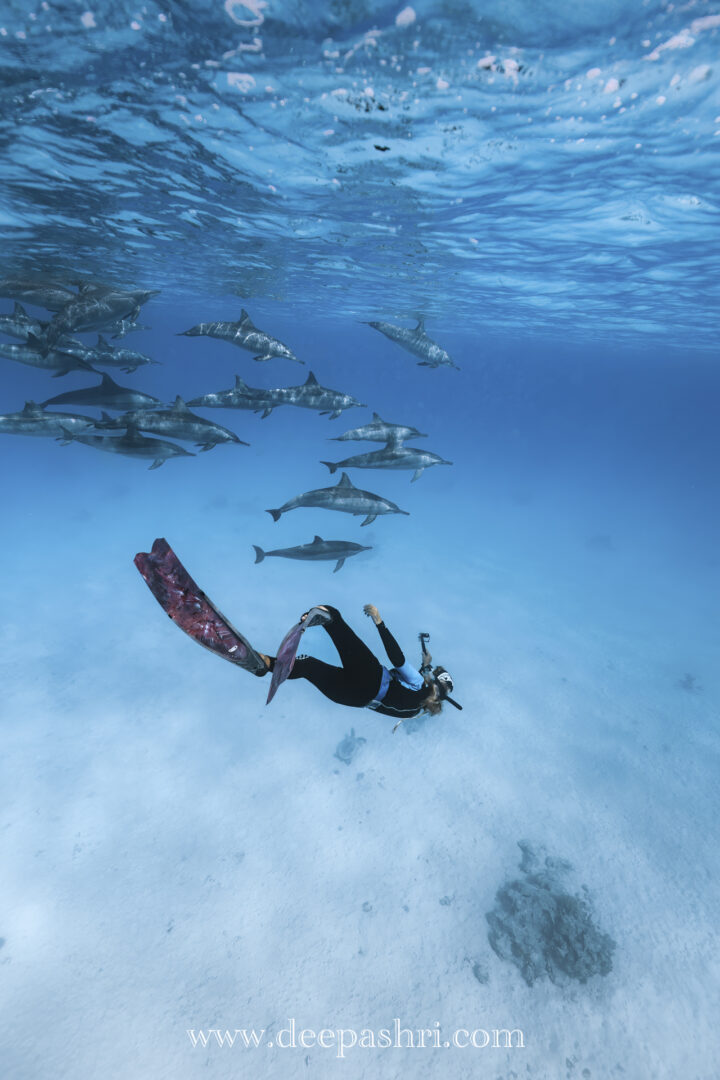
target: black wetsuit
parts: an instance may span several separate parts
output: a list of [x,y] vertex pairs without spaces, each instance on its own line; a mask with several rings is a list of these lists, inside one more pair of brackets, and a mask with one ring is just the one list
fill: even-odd
[[[298,656],[289,679],[305,678],[327,697],[341,705],[366,708],[380,690],[383,667],[368,647],[345,622],[337,609],[325,604],[332,616],[331,620],[323,625],[338,651],[343,666],[338,667],[309,656]],[[432,686],[427,684],[419,690],[411,690],[395,678],[391,678],[385,697],[374,711],[401,719],[418,715],[433,690]],[[395,668],[401,668],[406,661],[402,651],[382,621],[377,627],[391,665]]]

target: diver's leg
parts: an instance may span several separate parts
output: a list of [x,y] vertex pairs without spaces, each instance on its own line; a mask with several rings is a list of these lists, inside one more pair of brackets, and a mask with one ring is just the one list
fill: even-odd
[[322,625],[329,635],[339,654],[343,668],[354,681],[361,683],[369,689],[372,698],[378,687],[382,672],[382,666],[370,649],[346,623],[337,609],[328,605],[324,605],[331,614],[331,620]]
[[[358,681],[344,668],[331,665],[310,656],[301,656],[296,659],[288,679],[297,679],[304,678],[317,688],[322,694],[337,704],[356,707],[364,707],[378,688],[370,689],[364,679]],[[379,685],[380,673],[378,664],[377,684]]]

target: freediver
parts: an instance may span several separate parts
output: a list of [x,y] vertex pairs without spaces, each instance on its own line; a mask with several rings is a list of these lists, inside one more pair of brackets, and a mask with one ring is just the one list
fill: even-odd
[[[397,719],[398,724],[423,712],[433,715],[440,714],[445,700],[457,708],[462,707],[449,696],[453,690],[453,679],[442,666],[432,667],[432,658],[426,647],[428,635],[420,634],[422,657],[419,671],[406,661],[404,654],[374,605],[366,604],[363,610],[377,628],[391,667],[385,667],[347,624],[337,609],[329,605],[319,605],[303,615],[300,621],[308,626],[321,625],[329,635],[338,652],[342,666],[335,666],[308,655],[297,655],[287,679],[306,679],[328,698],[338,704],[353,707],[365,707]],[[276,658],[260,653],[267,666],[266,671],[255,671],[261,676],[273,671]]]

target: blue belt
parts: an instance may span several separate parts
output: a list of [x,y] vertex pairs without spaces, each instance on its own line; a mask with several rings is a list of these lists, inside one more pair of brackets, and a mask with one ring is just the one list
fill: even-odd
[[391,679],[391,674],[383,665],[380,687],[374,699],[368,703],[366,707],[375,710],[381,705],[387,693]]

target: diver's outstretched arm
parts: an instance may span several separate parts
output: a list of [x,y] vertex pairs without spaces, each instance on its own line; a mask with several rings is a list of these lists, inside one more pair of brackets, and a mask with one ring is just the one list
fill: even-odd
[[364,605],[365,614],[372,618],[377,628],[379,633],[389,660],[393,667],[400,668],[405,664],[405,658],[403,652],[391,633],[385,625],[381,617],[377,608],[371,604]]

